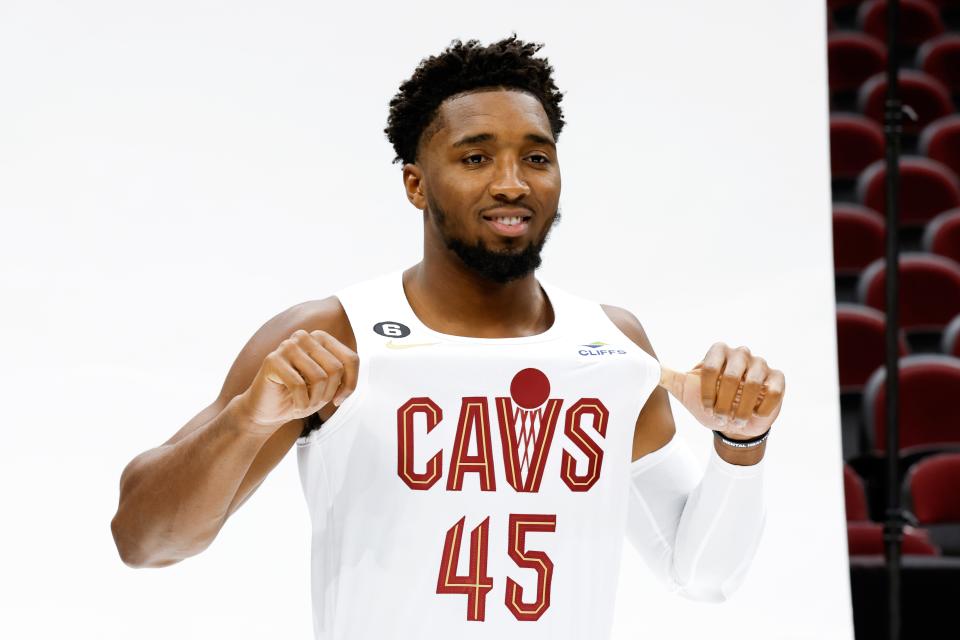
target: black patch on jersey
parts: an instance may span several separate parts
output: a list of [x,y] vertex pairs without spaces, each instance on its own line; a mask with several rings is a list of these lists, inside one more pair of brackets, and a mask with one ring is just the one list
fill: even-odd
[[401,323],[393,321],[385,321],[375,324],[373,327],[374,332],[382,336],[389,338],[402,338],[410,335],[411,331],[407,326]]
[[307,416],[304,427],[299,437],[305,437],[311,432],[320,428],[324,422],[319,415],[319,411]]

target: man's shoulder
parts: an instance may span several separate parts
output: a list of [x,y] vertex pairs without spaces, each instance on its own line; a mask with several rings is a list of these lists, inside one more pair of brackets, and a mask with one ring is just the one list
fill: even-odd
[[288,328],[290,334],[299,329],[307,331],[322,330],[329,334],[351,349],[356,350],[356,341],[348,317],[342,304],[336,295],[331,295],[325,298],[305,301],[294,305],[285,310],[278,315],[278,320]]
[[400,286],[401,269],[392,269],[356,280],[335,290],[335,293],[325,298],[306,301],[293,306],[283,312],[287,316],[286,323],[294,331],[300,328],[309,331],[319,329],[327,332],[347,346],[356,351],[356,339],[346,309],[350,308],[353,313],[373,302],[381,301],[393,295]]
[[583,297],[566,290],[548,281],[544,283],[551,287],[551,292],[558,292],[570,299],[579,301],[580,305],[599,305],[609,320],[626,336],[635,344],[656,359],[656,355],[643,327],[637,317],[627,309],[619,306],[601,303],[592,298]]
[[617,327],[622,332],[633,342],[654,358],[657,357],[643,327],[635,315],[627,309],[618,306],[606,304],[600,304],[601,307],[607,316]]

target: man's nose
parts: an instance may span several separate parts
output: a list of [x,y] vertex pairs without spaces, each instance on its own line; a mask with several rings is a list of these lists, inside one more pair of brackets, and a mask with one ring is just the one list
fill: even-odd
[[529,194],[530,190],[522,174],[522,168],[519,163],[512,159],[498,163],[496,174],[490,185],[490,192],[493,197],[500,199],[516,200]]

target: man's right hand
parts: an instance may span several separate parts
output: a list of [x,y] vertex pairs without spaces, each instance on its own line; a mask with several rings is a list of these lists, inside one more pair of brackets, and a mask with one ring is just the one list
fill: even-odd
[[357,383],[359,360],[356,353],[325,331],[317,330],[309,332],[299,328],[265,357],[252,383],[238,398],[240,410],[257,433],[272,433],[289,421],[309,416],[331,401],[338,407],[354,390]]

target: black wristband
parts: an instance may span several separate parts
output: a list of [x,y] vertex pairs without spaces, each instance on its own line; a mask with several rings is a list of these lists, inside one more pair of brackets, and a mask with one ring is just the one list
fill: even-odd
[[760,435],[750,439],[744,440],[734,440],[726,437],[722,432],[715,430],[713,431],[716,437],[720,438],[723,443],[736,448],[753,448],[758,446],[766,440],[770,432],[770,427],[767,431]]

